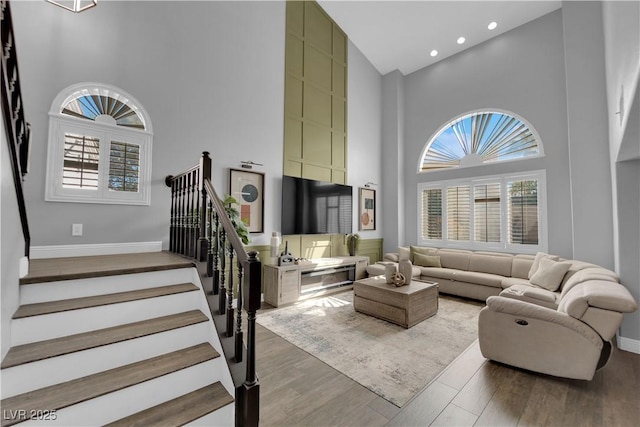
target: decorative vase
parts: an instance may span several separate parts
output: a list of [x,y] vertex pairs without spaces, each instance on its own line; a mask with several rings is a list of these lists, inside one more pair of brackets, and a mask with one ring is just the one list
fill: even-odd
[[396,273],[396,269],[395,265],[391,264],[386,264],[385,267],[385,275],[386,283],[388,284],[392,284],[393,282],[393,274]]
[[357,242],[355,238],[350,238],[347,243],[348,245],[348,251],[350,256],[355,256],[356,252],[356,246]]
[[400,260],[399,263],[399,267],[398,269],[400,273],[404,276],[405,280],[405,284],[407,284],[407,285],[411,283],[412,273],[412,264],[410,260],[406,259],[407,260]]

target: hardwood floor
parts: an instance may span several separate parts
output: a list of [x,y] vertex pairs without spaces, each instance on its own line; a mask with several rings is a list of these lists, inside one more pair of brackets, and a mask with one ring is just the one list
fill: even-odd
[[608,365],[597,373],[591,382],[558,378],[529,372],[488,361],[481,355],[477,341],[473,344],[403,408],[398,408],[314,357],[259,325],[256,330],[258,342],[257,366],[261,384],[261,426],[272,426],[524,426],[636,426],[640,424],[640,355],[616,350]]

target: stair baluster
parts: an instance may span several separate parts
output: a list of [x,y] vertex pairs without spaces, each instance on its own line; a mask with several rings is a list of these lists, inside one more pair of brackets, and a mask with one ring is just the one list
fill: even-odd
[[226,337],[232,337],[234,333],[234,314],[233,301],[234,281],[233,277],[234,253],[234,248],[230,245],[228,249],[229,255],[229,267],[227,291],[226,331]]
[[219,314],[226,314],[226,298],[227,296],[225,284],[226,271],[226,256],[225,252],[226,242],[226,232],[224,228],[220,232],[220,246],[219,250],[220,256],[220,272],[219,281],[220,285],[219,302],[219,306],[218,308]]
[[243,281],[244,269],[242,264],[239,262],[237,263],[238,273],[237,305],[236,324],[235,349],[234,353],[235,357],[234,360],[239,363],[243,361],[243,348],[244,344],[243,341],[242,320],[243,298],[243,294],[242,290],[244,286]]
[[215,233],[214,238],[213,257],[213,294],[218,296],[219,292],[220,283],[219,252],[220,238],[219,225],[219,217],[216,212],[214,216],[215,226]]

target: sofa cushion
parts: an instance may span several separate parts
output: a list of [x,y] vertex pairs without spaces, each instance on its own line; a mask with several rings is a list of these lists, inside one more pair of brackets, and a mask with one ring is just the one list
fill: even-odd
[[527,285],[515,285],[502,291],[499,295],[506,297],[532,303],[553,309],[557,309],[559,297],[558,293],[552,292],[547,290],[534,287]]
[[510,276],[518,278],[527,279],[529,278],[529,272],[536,256],[522,254],[518,254],[513,257],[512,264],[512,268]]
[[399,254],[397,253],[385,253],[383,257],[383,259],[384,261],[399,262]]
[[469,271],[457,271],[454,275],[454,280],[475,284],[501,288],[501,284],[503,276],[486,273]]
[[548,258],[544,257],[540,259],[538,268],[530,279],[530,283],[534,285],[539,286],[550,291],[555,291],[559,288],[566,273],[571,266],[569,263],[565,262],[554,261]]
[[528,273],[528,278],[531,279],[531,278],[539,268],[540,261],[545,258],[552,259],[550,260],[558,261],[559,257],[554,255],[550,255],[546,253],[542,252],[538,252],[536,255],[534,260]]
[[425,276],[438,279],[455,280],[455,274],[460,270],[449,269],[445,268],[431,267],[419,267],[421,271],[421,276]]
[[490,253],[487,252],[483,253],[475,253],[470,257],[469,264],[469,271],[486,273],[499,275],[507,277],[511,275],[513,255],[508,254]]
[[440,268],[442,267],[440,259],[440,256],[436,255],[427,255],[419,253],[414,253],[414,264],[418,266],[431,267],[436,267]]
[[560,288],[562,289],[572,276],[580,271],[590,268],[603,268],[594,264],[582,261],[576,260],[566,260],[570,265],[569,269],[565,275]]
[[469,270],[469,260],[473,252],[467,250],[453,249],[439,249],[436,254],[440,256],[441,260],[442,267],[460,270]]
[[581,283],[591,280],[595,280],[610,281],[615,283],[619,283],[619,276],[615,273],[609,270],[599,267],[589,267],[591,268],[586,268],[572,274],[569,278],[565,277],[563,281],[561,297],[564,297],[565,294],[575,286]]
[[436,255],[437,251],[437,249],[428,247],[414,246],[410,246],[410,259],[414,264],[415,262],[415,258],[416,254],[427,255]]
[[504,289],[508,288],[512,286],[520,285],[527,286],[531,287],[532,286],[527,279],[520,278],[516,277],[506,277],[502,279],[501,283],[501,287]]

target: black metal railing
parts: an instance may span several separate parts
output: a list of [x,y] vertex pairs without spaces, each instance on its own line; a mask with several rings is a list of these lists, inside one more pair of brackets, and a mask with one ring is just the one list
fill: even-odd
[[[199,164],[176,176],[167,176],[165,180],[166,185],[171,188],[170,251],[188,256],[207,263],[207,276],[212,277],[211,292],[218,297],[217,313],[226,317],[224,336],[235,337],[233,361],[237,363],[242,362],[246,342],[246,371],[243,383],[236,387],[236,426],[257,426],[259,421],[259,383],[255,367],[256,347],[255,328],[257,311],[261,304],[261,274],[262,266],[256,251],[247,252],[227,212],[226,208],[216,192],[211,182],[211,160],[208,153],[204,151]],[[247,322],[247,336],[245,341],[243,329],[243,308],[246,312]]]
[[10,159],[25,245],[24,253],[28,258],[30,250],[30,235],[22,184],[23,177],[27,172],[28,168],[30,137],[30,127],[25,118],[23,106],[18,68],[16,47],[9,2],[2,0],[0,4],[1,21],[0,26],[2,50],[1,57],[1,87],[2,109],[5,129],[10,155]]

